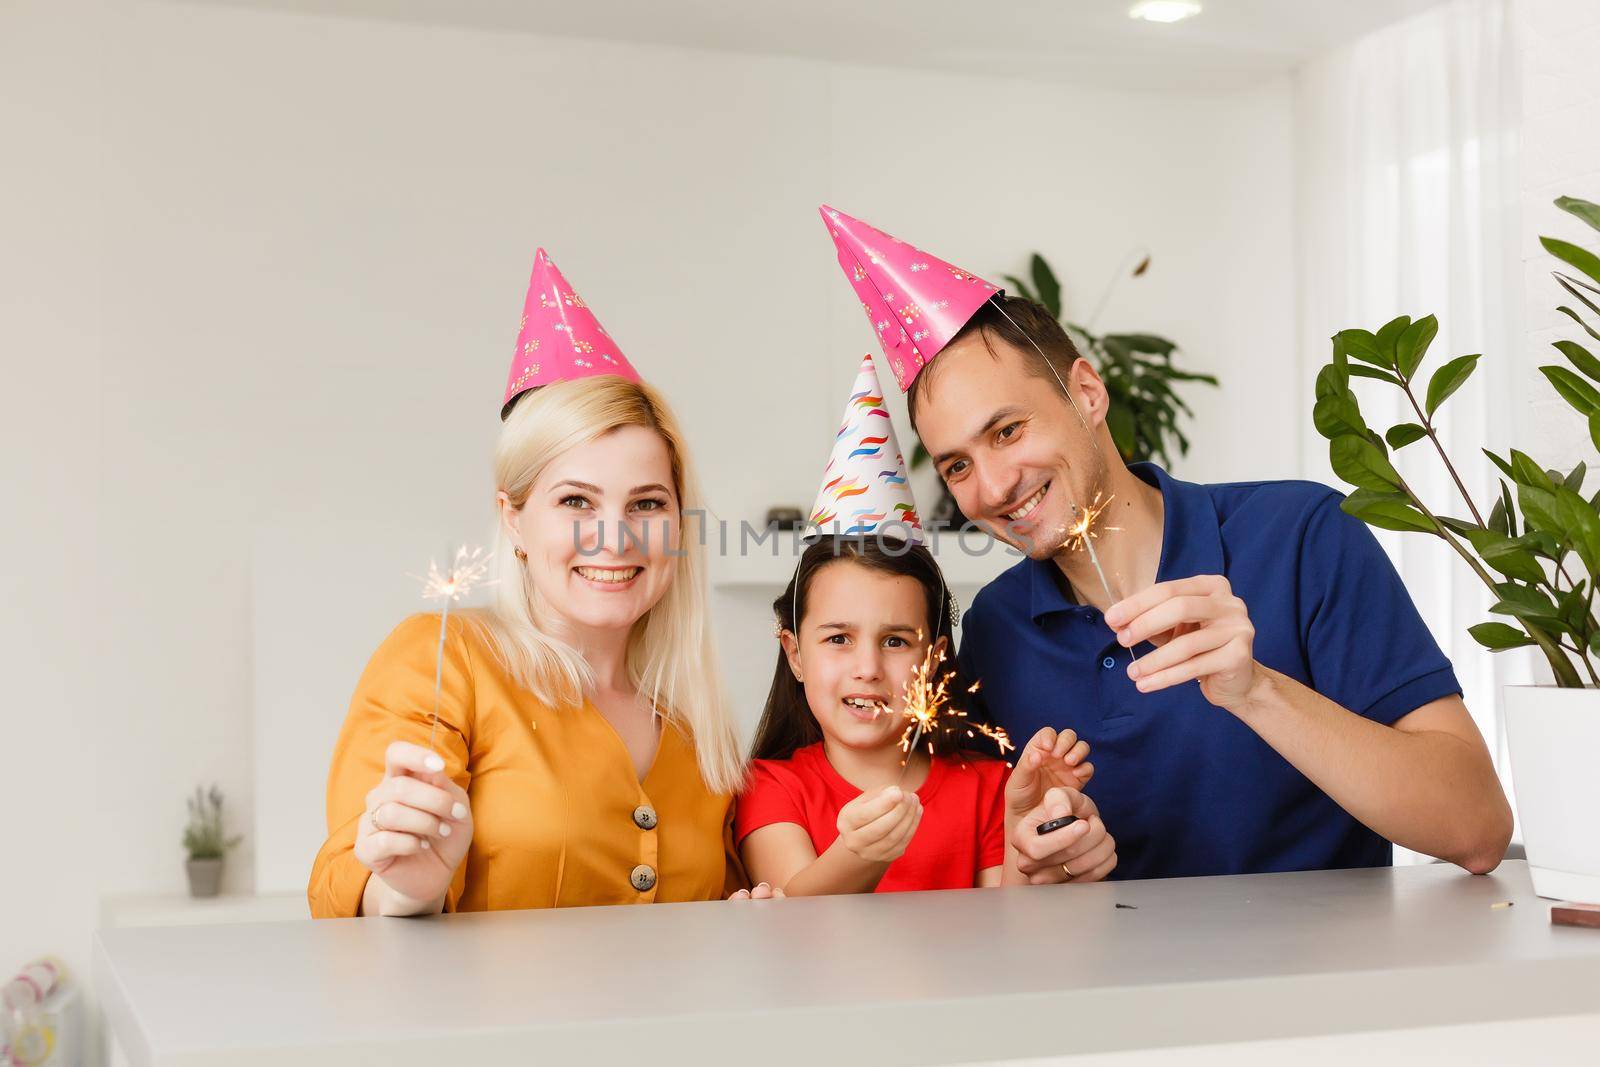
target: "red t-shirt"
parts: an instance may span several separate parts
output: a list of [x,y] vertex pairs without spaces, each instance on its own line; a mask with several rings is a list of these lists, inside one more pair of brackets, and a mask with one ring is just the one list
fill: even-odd
[[[1010,770],[1003,761],[975,757],[933,759],[927,779],[917,791],[924,808],[921,822],[905,852],[889,866],[875,891],[880,892],[973,888],[979,871],[1004,863],[1004,788]],[[793,823],[806,830],[819,856],[838,838],[837,819],[842,807],[862,794],[831,766],[820,742],[800,749],[788,760],[754,760],[747,788],[738,801],[735,817],[736,843],[755,830],[776,823]]]

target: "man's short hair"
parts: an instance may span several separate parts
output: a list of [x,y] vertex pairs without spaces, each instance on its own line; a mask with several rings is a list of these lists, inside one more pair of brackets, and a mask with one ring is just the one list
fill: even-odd
[[[992,341],[997,338],[1018,350],[1029,375],[1045,380],[1066,399],[1063,386],[1072,364],[1082,356],[1073,341],[1057,319],[1038,303],[1015,296],[996,296],[984,304],[952,338],[949,345],[976,335],[981,338],[991,355],[997,357]],[[910,415],[914,426],[920,397],[930,379],[938,373],[939,366],[936,358],[914,378],[908,397]]]

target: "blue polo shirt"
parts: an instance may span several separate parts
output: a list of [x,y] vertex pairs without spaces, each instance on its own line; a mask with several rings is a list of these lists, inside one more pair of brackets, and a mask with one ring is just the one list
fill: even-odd
[[[1232,714],[1207,702],[1196,681],[1142,695],[1126,675],[1131,653],[1117,644],[1100,611],[1075,602],[1055,562],[1025,559],[981,590],[965,616],[958,662],[965,677],[983,681],[975,713],[986,714],[1021,744],[1041,726],[1072,729],[1089,742],[1096,774],[1088,789],[1117,843],[1119,864],[1113,876],[1123,879],[1380,866],[1391,863],[1391,844],[1355,820]],[[1365,524],[1340,510],[1341,494],[1321,484],[1288,481],[1202,485],[1177,480],[1152,464],[1137,464],[1132,472],[1161,491],[1165,512],[1158,581],[1222,573],[1251,612],[1257,661],[1314,689],[1353,713],[1387,725],[1430,701],[1462,692],[1450,664],[1430,635],[1391,563]]]

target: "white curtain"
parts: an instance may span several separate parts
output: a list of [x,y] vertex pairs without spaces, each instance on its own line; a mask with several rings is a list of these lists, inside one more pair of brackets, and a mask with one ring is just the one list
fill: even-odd
[[[1475,376],[1442,408],[1441,439],[1485,517],[1498,489],[1493,468],[1479,450],[1484,444],[1503,454],[1512,438],[1512,376],[1532,372],[1519,358],[1522,343],[1518,157],[1519,79],[1511,0],[1454,0],[1312,61],[1296,74],[1298,260],[1301,392],[1296,401],[1305,413],[1302,452],[1305,476],[1344,488],[1328,466],[1327,444],[1310,422],[1315,373],[1331,358],[1330,335],[1347,326],[1375,330],[1395,315],[1437,314],[1441,328],[1421,371],[1425,373],[1457,355],[1484,352]],[[1533,662],[1525,649],[1491,656],[1469,637],[1467,627],[1486,619],[1491,596],[1458,556],[1432,537],[1380,533],[1381,539],[1464,686],[1466,701],[1488,740],[1503,778],[1509,769],[1498,711],[1502,684],[1530,679]],[[1421,440],[1394,456],[1407,481],[1442,515],[1470,515],[1432,445]],[[1400,391],[1383,382],[1355,381],[1368,423],[1378,429],[1416,419]]]

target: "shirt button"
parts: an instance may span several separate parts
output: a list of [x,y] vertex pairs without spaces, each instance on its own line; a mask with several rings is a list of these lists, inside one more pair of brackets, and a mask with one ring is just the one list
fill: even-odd
[[633,811],[633,820],[638,827],[643,830],[650,830],[655,828],[658,822],[658,818],[654,809],[648,805],[640,805]]
[[630,880],[633,887],[640,892],[647,892],[655,886],[657,879],[656,872],[649,865],[641,864],[632,869]]
[[1114,657],[1108,656],[1102,660],[1102,667],[1108,670],[1114,668],[1116,664]]

